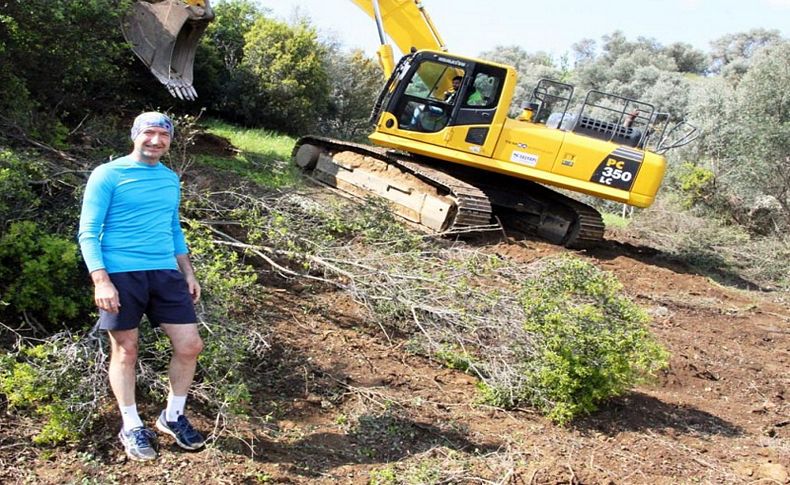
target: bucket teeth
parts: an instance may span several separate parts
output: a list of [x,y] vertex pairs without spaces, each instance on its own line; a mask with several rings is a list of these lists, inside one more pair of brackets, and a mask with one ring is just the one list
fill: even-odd
[[206,0],[204,7],[191,6],[180,0],[165,0],[154,2],[137,0],[125,18],[123,25],[123,32],[133,51],[146,65],[155,76],[168,90],[172,96],[182,100],[196,100],[197,93],[193,86],[193,77],[194,57],[200,38],[214,15],[210,2]]

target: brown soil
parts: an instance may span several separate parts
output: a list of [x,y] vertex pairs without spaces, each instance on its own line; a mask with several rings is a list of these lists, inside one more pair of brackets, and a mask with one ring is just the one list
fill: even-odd
[[[656,385],[643,387],[605,404],[596,414],[577,420],[570,427],[558,427],[528,409],[509,411],[479,405],[474,378],[408,352],[408,341],[392,341],[368,325],[358,305],[342,292],[311,293],[303,288],[268,288],[273,335],[271,356],[256,371],[261,388],[255,393],[252,415],[198,453],[184,453],[163,437],[160,459],[146,465],[125,460],[115,437],[117,421],[113,407],[108,404],[91,446],[44,449],[29,445],[35,430],[32,421],[4,414],[0,423],[0,481],[9,483],[369,483],[373,477],[383,484],[389,476],[410,483],[609,484],[742,483],[787,484],[790,470],[790,305],[786,294],[749,291],[721,285],[661,256],[657,251],[611,240],[601,249],[576,253],[615,274],[625,286],[628,294],[653,314],[652,329],[672,354],[671,367]],[[566,250],[538,241],[487,245],[484,250],[523,262]],[[209,434],[216,426],[212,416],[193,409],[194,423]],[[141,403],[143,416],[152,422],[158,411],[158,403]]]

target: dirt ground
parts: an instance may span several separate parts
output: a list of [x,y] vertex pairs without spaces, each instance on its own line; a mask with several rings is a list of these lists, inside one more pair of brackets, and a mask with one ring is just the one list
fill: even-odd
[[[602,249],[576,253],[618,276],[631,296],[653,315],[652,329],[672,354],[671,367],[654,386],[640,388],[605,405],[600,411],[562,428],[528,410],[505,411],[478,404],[474,378],[407,352],[404,342],[391,342],[367,326],[356,304],[342,293],[308,294],[292,289],[272,289],[274,340],[270,358],[258,370],[261,390],[256,393],[253,416],[198,453],[183,453],[163,437],[159,461],[143,464],[126,461],[116,440],[114,409],[107,409],[93,444],[87,448],[40,449],[28,445],[34,430],[21,418],[3,415],[0,445],[0,479],[5,483],[484,483],[562,484],[790,483],[790,395],[790,306],[784,294],[741,290],[692,273],[653,250],[612,240]],[[495,243],[485,250],[524,262],[564,250],[535,240],[515,244]],[[218,424],[195,409],[196,424],[209,434]],[[156,405],[141,402],[142,414],[153,419],[157,412]]]

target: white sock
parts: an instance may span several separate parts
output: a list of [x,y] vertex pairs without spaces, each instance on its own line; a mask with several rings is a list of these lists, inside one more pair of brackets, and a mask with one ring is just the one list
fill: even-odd
[[173,422],[177,421],[179,416],[184,414],[185,403],[187,396],[176,396],[169,394],[167,399],[166,418],[167,422]]
[[121,415],[123,422],[123,431],[128,433],[130,431],[135,428],[144,426],[138,414],[136,404],[133,404],[129,406],[120,406]]

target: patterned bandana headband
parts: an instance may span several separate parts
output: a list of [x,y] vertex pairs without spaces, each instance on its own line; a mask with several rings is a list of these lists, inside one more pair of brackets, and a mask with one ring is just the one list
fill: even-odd
[[131,131],[131,139],[135,140],[140,133],[145,129],[149,127],[157,127],[167,129],[172,139],[174,132],[173,124],[169,117],[159,112],[145,112],[147,113],[140,114],[134,121]]

